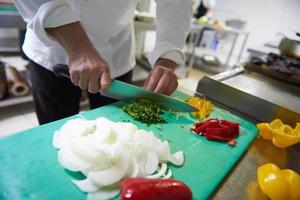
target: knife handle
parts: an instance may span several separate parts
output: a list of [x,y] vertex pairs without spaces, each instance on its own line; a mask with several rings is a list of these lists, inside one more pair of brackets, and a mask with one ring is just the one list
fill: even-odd
[[58,77],[64,77],[70,79],[70,76],[68,66],[63,64],[56,64],[53,68],[53,70],[54,74]]

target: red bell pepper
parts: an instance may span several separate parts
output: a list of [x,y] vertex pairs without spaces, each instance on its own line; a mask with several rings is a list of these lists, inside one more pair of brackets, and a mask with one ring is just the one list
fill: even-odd
[[200,135],[204,135],[208,140],[218,140],[227,141],[230,145],[234,146],[235,144],[235,140],[234,140],[239,134],[239,124],[234,122],[232,122],[225,120],[211,119],[209,119],[203,122],[197,122],[195,123],[195,127],[191,129],[193,131]]
[[194,129],[197,134],[200,134],[205,132],[206,128],[211,127],[217,126],[218,124],[218,120],[214,119],[209,119],[204,122],[197,122],[195,123],[195,127]]
[[121,184],[121,191],[120,195],[122,200],[192,200],[192,193],[188,186],[182,182],[174,179],[158,179],[136,178],[129,178],[124,180]]

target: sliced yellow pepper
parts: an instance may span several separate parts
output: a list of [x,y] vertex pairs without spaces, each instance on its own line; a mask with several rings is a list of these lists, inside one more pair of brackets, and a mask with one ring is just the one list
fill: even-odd
[[197,112],[192,112],[192,115],[199,118],[204,119],[210,115],[213,106],[211,102],[209,101],[204,100],[197,97],[191,97],[187,102],[191,105],[192,105],[197,108],[198,108],[199,111]]
[[264,139],[268,140],[272,140],[273,135],[272,133],[272,129],[268,123],[259,123],[261,124],[257,124],[257,128],[259,129],[260,133],[260,134]]
[[258,168],[257,172],[258,178],[258,183],[262,191],[272,200],[299,200],[300,198],[300,175],[297,173],[293,171],[288,169],[282,170],[280,170],[280,168],[274,164],[268,163]]
[[263,123],[257,124],[257,128],[260,130],[260,134],[264,139],[271,140],[274,145],[279,148],[284,148],[300,142],[300,123],[297,123],[296,127],[294,129],[290,126],[289,125],[285,125],[281,120],[277,119],[275,119],[275,120],[268,124],[269,123]]

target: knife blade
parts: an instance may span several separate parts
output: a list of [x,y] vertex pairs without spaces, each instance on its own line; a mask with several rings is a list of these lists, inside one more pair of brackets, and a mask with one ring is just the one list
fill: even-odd
[[[110,86],[106,91],[102,92],[100,92],[101,95],[112,98],[120,100],[128,100],[143,99],[148,99],[156,102],[174,111],[183,112],[193,112],[198,111],[198,109],[182,100],[165,95],[157,93],[152,92],[154,91],[147,90],[141,87],[140,87],[117,80],[113,80]],[[55,65],[53,69],[56,76],[60,77],[64,77],[70,79],[69,71],[67,66],[62,64],[57,64],[59,65]]]

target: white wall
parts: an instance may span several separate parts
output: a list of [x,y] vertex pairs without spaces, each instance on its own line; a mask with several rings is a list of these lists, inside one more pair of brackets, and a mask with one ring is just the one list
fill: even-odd
[[251,34],[247,46],[254,46],[268,42],[281,39],[274,35],[278,32],[282,32],[290,36],[294,36],[294,30],[300,32],[300,0],[218,0],[214,12],[214,18],[224,22],[226,19],[233,18],[239,18],[248,22],[246,28]]

